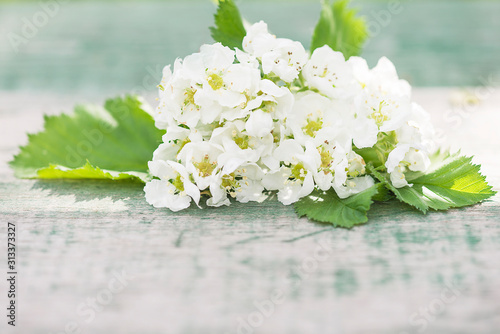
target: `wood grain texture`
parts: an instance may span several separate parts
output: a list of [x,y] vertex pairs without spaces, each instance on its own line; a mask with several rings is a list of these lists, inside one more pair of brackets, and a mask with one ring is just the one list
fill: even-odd
[[[177,213],[152,208],[145,202],[141,186],[132,183],[16,180],[7,164],[19,145],[26,142],[25,133],[41,129],[43,112],[56,113],[84,99],[100,102],[100,97],[55,96],[2,92],[0,112],[0,234],[4,239],[7,222],[15,222],[19,230],[19,326],[13,331],[1,323],[1,333],[62,333],[75,324],[81,333],[219,333],[440,333],[498,333],[500,321],[500,208],[498,196],[480,205],[424,215],[395,202],[374,205],[368,224],[347,231],[297,218],[292,208],[270,200],[262,204],[236,204],[229,207],[201,210],[193,208]],[[491,90],[475,108],[450,110],[450,89],[417,89],[414,98],[430,111],[444,144],[462,148],[465,154],[474,154],[495,190],[499,190],[500,114],[500,90]],[[5,282],[2,278],[0,303],[6,305]],[[5,244],[2,239],[0,263],[5,263]],[[89,305],[94,301],[98,310],[93,313]]]
[[[0,90],[29,89],[48,92],[61,91],[72,93],[105,91],[109,94],[134,90],[141,92],[147,89],[154,90],[161,77],[161,68],[176,59],[198,51],[201,44],[212,42],[208,28],[212,23],[216,6],[208,0],[164,0],[160,1],[66,1],[48,22],[23,44],[10,43],[9,33],[22,36],[25,19],[32,21],[33,16],[42,11],[38,1],[10,1],[0,4]],[[500,2],[487,0],[464,1],[448,0],[418,1],[399,1],[390,5],[391,1],[354,0],[353,4],[367,20],[371,37],[362,53],[372,67],[383,54],[392,60],[398,68],[400,76],[419,86],[482,85],[485,78],[491,75],[500,76],[499,60]],[[301,41],[308,49],[314,27],[319,17],[320,0],[275,1],[263,0],[237,0],[243,16],[250,22],[265,21],[275,35]]]

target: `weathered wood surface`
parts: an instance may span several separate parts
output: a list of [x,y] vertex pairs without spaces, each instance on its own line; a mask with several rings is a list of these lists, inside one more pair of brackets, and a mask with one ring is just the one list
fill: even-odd
[[[209,0],[115,1],[65,1],[45,24],[39,24],[24,42],[11,43],[13,33],[23,37],[23,27],[36,15],[44,12],[39,1],[25,1],[0,2],[0,90],[26,89],[73,93],[130,91],[135,88],[140,91],[153,90],[160,79],[161,68],[175,59],[197,51],[202,43],[212,43],[208,29],[213,23],[214,4]],[[382,55],[389,57],[396,64],[400,75],[415,85],[424,86],[442,85],[446,86],[483,85],[490,74],[500,76],[500,45],[498,35],[500,28],[500,2],[488,0],[462,1],[453,0],[407,1],[353,0],[354,4],[367,19],[371,36],[362,54],[373,66]],[[301,41],[308,48],[315,23],[319,16],[320,0],[238,0],[241,11],[249,22],[265,20],[275,35]]]
[[[19,303],[18,327],[14,330],[7,327],[2,313],[1,333],[72,333],[72,326],[83,333],[201,333],[418,333],[498,333],[500,325],[500,208],[498,196],[478,206],[423,215],[396,203],[376,205],[370,213],[370,223],[347,231],[297,218],[292,208],[272,201],[260,205],[248,204],[208,210],[191,209],[178,213],[154,209],[146,203],[140,185],[123,183],[17,180],[7,165],[19,145],[26,142],[25,133],[39,130],[42,125],[42,112],[57,113],[80,101],[78,97],[1,92],[0,117],[0,236],[5,237],[7,221],[18,225]],[[431,112],[438,128],[443,129],[444,140],[468,154],[474,154],[496,190],[500,189],[499,153],[500,149],[500,91],[481,89],[483,101],[474,108],[450,110],[451,89],[416,89],[415,98]],[[4,311],[6,282],[2,278],[0,303]],[[0,261],[5,269],[5,243],[2,239]],[[115,278],[126,272],[123,287]],[[90,311],[93,300],[97,311]]]

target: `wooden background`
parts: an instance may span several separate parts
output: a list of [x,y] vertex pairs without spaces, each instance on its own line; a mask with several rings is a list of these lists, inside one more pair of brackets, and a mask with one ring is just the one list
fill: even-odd
[[[167,3],[119,4],[79,3],[66,5],[18,54],[2,39],[0,75],[0,235],[5,238],[7,221],[18,224],[19,299],[18,328],[8,328],[3,312],[0,333],[139,333],[260,333],[440,333],[499,333],[500,323],[500,196],[477,206],[424,215],[394,202],[374,205],[369,224],[346,231],[296,218],[293,208],[272,201],[205,210],[191,209],[177,213],[154,209],[145,202],[141,186],[125,183],[17,180],[7,164],[20,145],[27,143],[26,133],[42,129],[42,115],[70,111],[74,103],[89,102],[101,103],[106,96],[135,88],[154,103],[154,89],[142,81],[154,78],[156,64],[165,65],[176,55],[184,56],[209,39],[205,27],[209,25],[214,7],[208,3]],[[497,84],[499,47],[498,3],[486,2],[476,6],[468,2],[456,5],[441,1],[435,4],[411,2],[367,47],[365,54],[371,61],[384,54],[390,54],[403,76],[420,86]],[[496,88],[421,88],[416,88],[413,97],[431,113],[443,146],[462,147],[464,154],[473,154],[496,191],[500,190],[499,154],[500,150],[500,90]],[[317,3],[293,1],[281,13],[277,4],[252,5],[247,1],[242,4],[250,19],[279,17],[273,31],[305,41],[317,16]],[[18,31],[22,16],[30,17],[38,10],[35,4],[6,4],[0,12],[1,31]],[[478,105],[459,105],[471,94],[480,98]],[[6,279],[1,279],[1,310],[6,304]],[[0,268],[5,268],[6,241],[1,240]],[[304,19],[289,27],[287,17],[299,17],[297,13],[305,13]],[[364,6],[364,13],[385,8],[384,3]],[[162,9],[175,14],[160,21]],[[162,23],[168,28],[162,41]]]

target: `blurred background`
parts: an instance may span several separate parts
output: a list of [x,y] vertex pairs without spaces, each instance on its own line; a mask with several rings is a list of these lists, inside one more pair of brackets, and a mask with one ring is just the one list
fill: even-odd
[[[162,67],[173,62],[176,57],[183,57],[198,50],[201,44],[212,42],[208,28],[213,22],[214,2],[209,0],[117,1],[64,1],[60,0],[24,1],[0,1],[0,91],[31,91],[84,96],[104,96],[131,91],[146,95],[155,91],[161,75]],[[355,0],[351,2],[366,18],[371,36],[362,54],[373,67],[380,56],[387,56],[395,63],[401,76],[417,86],[472,86],[491,85],[491,81],[500,78],[500,1],[420,0],[399,1]],[[271,31],[279,36],[300,40],[307,48],[320,11],[320,0],[266,1],[236,0],[243,17],[252,23],[261,19],[268,23]]]

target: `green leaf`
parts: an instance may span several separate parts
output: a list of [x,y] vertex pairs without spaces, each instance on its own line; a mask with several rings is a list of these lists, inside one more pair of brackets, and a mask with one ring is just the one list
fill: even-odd
[[343,53],[346,59],[352,56],[356,56],[360,54],[363,45],[368,35],[365,20],[356,16],[356,10],[347,8],[349,0],[339,0],[332,3],[328,0],[322,3],[322,9],[319,20],[314,31],[311,44],[311,52],[320,47],[326,45],[330,46],[333,50],[339,51]]
[[396,196],[400,200],[412,206],[425,213],[430,209],[439,210],[446,210],[453,207],[461,207],[476,204],[492,196],[496,193],[487,183],[484,176],[480,174],[480,166],[472,163],[472,157],[460,156],[456,154],[451,155],[445,152],[439,152],[432,157],[431,170],[426,174],[408,174],[407,181],[414,185],[401,188],[396,188],[390,183],[388,174],[383,174],[371,169],[372,174],[389,188]]
[[377,140],[376,144],[371,147],[364,148],[360,149],[353,145],[353,149],[357,154],[361,155],[365,162],[372,165],[376,168],[385,168],[385,164],[390,153],[396,146],[398,141],[396,131],[391,131],[389,132],[379,132],[377,136]]
[[40,133],[28,135],[29,141],[27,145],[20,148],[20,152],[10,163],[17,177],[26,178],[88,178],[92,176],[96,178],[121,179],[126,177],[120,174],[126,173],[135,178],[139,177],[144,180],[148,170],[147,162],[151,160],[153,152],[158,146],[161,141],[161,137],[164,132],[155,128],[153,118],[147,111],[150,107],[144,104],[142,100],[136,97],[128,96],[122,98],[117,98],[106,101],[104,108],[95,106],[76,106],[73,115],[45,116],[45,123],[44,130]]
[[120,172],[105,170],[93,166],[87,162],[83,167],[72,169],[56,165],[50,165],[49,167],[40,169],[37,172],[37,177],[41,179],[98,179],[121,180],[139,181],[146,182],[148,177],[148,173],[134,172]]
[[372,198],[378,193],[378,186],[376,185],[362,192],[345,199],[339,198],[333,189],[326,192],[316,190],[310,195],[295,203],[295,209],[299,217],[306,216],[311,219],[316,221],[330,223],[336,226],[350,228],[355,225],[367,222],[367,213],[372,203]]
[[394,198],[394,194],[382,183],[378,183],[376,184],[378,192],[378,193],[372,197],[372,200],[378,202],[385,202],[390,200]]
[[219,0],[219,3],[217,11],[214,16],[215,22],[215,27],[210,27],[212,38],[216,41],[232,49],[237,48],[242,49],[242,41],[246,34],[246,32],[238,9],[233,0]]
[[425,213],[428,209],[427,205],[421,201],[420,196],[410,187],[399,188],[395,188],[390,181],[388,173],[381,173],[371,166],[367,164],[367,167],[371,175],[372,175],[382,183],[379,183],[383,185],[395,195],[397,199],[412,206]]

